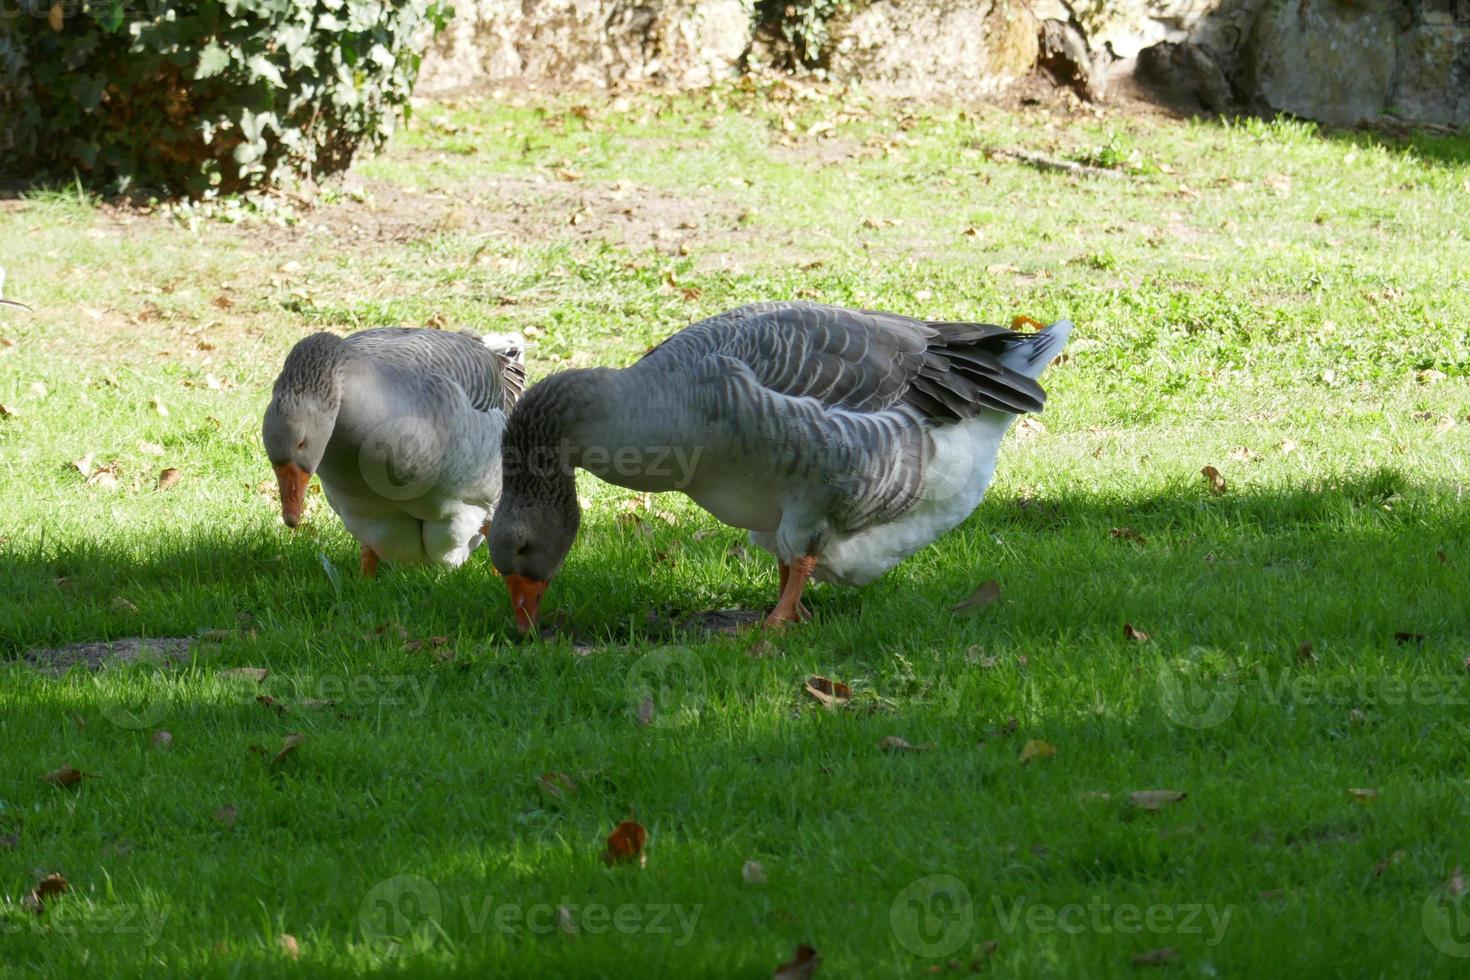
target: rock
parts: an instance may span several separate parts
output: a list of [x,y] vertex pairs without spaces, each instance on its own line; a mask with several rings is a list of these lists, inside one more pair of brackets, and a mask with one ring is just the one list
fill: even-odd
[[921,3],[878,0],[833,23],[825,59],[829,70],[837,78],[857,81],[894,95],[923,95],[941,91],[967,95],[996,93],[1029,72],[1038,55],[1037,26],[1022,0],[935,0]]
[[1430,17],[1431,10],[1425,9],[1424,23],[1399,37],[1397,66],[1391,110],[1405,120],[1470,126],[1470,0],[1460,4],[1465,26],[1459,28]]
[[1190,43],[1174,44],[1166,42],[1142,50],[1137,60],[1135,76],[1150,86],[1161,100],[1176,106],[1198,106],[1214,112],[1227,112],[1236,106],[1230,82],[1214,56],[1202,46]]
[[1397,59],[1396,0],[1363,0],[1349,4],[1341,0],[1269,0],[1260,10],[1245,50],[1243,70],[1249,92],[1267,107],[1330,123],[1352,123],[1380,116],[1390,103]]

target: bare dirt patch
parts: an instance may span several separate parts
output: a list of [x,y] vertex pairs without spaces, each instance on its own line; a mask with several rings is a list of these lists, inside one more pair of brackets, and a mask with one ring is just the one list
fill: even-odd
[[132,637],[108,641],[87,642],[51,648],[33,648],[23,655],[22,660],[43,671],[58,676],[75,667],[96,672],[109,666],[142,662],[152,663],[162,666],[170,666],[187,659],[197,639],[188,637],[171,637],[149,638]]

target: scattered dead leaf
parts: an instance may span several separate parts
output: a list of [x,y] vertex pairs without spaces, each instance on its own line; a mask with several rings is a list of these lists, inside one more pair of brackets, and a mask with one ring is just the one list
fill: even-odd
[[1400,645],[1422,644],[1426,638],[1424,634],[1407,631],[1399,631],[1394,633],[1394,641]]
[[260,694],[256,696],[256,701],[263,706],[273,710],[279,715],[284,715],[286,711],[286,706],[274,698],[266,694]]
[[742,869],[742,879],[745,884],[755,886],[765,885],[767,881],[767,874],[761,862],[751,859],[744,862]]
[[1146,540],[1142,534],[1130,527],[1123,527],[1121,528],[1112,528],[1109,532],[1110,537],[1116,539],[1134,542],[1140,544],[1146,543]]
[[1212,465],[1206,465],[1200,471],[1210,488],[1211,492],[1217,495],[1224,494],[1228,488],[1226,480],[1217,468]]
[[805,980],[815,975],[821,964],[821,958],[817,951],[808,944],[802,943],[797,946],[791,960],[776,967],[773,973],[773,980]]
[[114,596],[110,603],[110,607],[113,611],[123,613],[135,614],[139,612],[139,608],[133,603],[124,597],[118,596]]
[[301,952],[299,942],[293,935],[283,933],[278,938],[279,945],[281,946],[283,952],[289,959],[296,960],[300,958]]
[[1057,752],[1056,747],[1050,743],[1042,740],[1029,740],[1023,747],[1019,756],[1019,764],[1024,765],[1034,760],[1054,757]]
[[1314,650],[1314,645],[1309,641],[1303,641],[1299,646],[1297,650],[1297,658],[1300,662],[1312,664],[1317,663],[1317,657]]
[[305,740],[304,736],[298,733],[290,733],[284,739],[281,747],[270,760],[270,765],[274,766],[279,764],[294,752]]
[[181,470],[175,467],[169,467],[162,470],[157,478],[156,491],[167,491],[175,486],[180,482],[182,475]]
[[53,873],[41,877],[37,883],[22,901],[22,906],[38,915],[43,912],[47,901],[68,891],[70,886],[66,879],[59,873]]
[[1351,788],[1347,791],[1352,798],[1361,802],[1367,802],[1377,798],[1380,794],[1379,790],[1375,788]]
[[656,713],[656,708],[653,700],[650,696],[645,696],[640,703],[637,709],[636,716],[637,723],[642,727],[646,727],[651,724],[655,717]]
[[952,607],[952,612],[959,613],[978,611],[982,610],[996,601],[1001,593],[1001,588],[998,582],[992,579],[982,583],[972,592],[970,596]]
[[1129,792],[1129,799],[1132,804],[1141,809],[1155,811],[1161,809],[1164,805],[1183,801],[1187,796],[1187,792],[1168,790],[1144,790]]
[[235,825],[237,820],[238,814],[237,808],[232,805],[226,805],[220,807],[213,812],[213,819],[222,825],[227,829],[232,829]]
[[916,745],[899,736],[891,735],[883,738],[879,741],[879,746],[882,751],[890,753],[916,753],[930,751],[934,744],[927,742]]
[[[1447,884],[1447,893],[1452,897],[1458,897],[1465,894],[1466,890],[1466,883],[1460,866],[1456,865],[1453,870]],[[1395,852],[1402,855],[1403,851]]]
[[1126,640],[1141,644],[1150,641],[1150,634],[1135,627],[1130,623],[1125,623],[1123,627],[1123,633]]
[[1395,851],[1387,857],[1381,859],[1374,865],[1374,877],[1381,877],[1388,869],[1401,863],[1407,856],[1406,851],[1400,849]]
[[167,749],[171,747],[173,740],[172,734],[167,730],[158,730],[153,733],[150,738],[150,743],[156,748],[163,749]]
[[567,906],[559,904],[556,908],[556,918],[558,927],[561,932],[567,935],[575,935],[577,932],[577,927],[571,909]]
[[159,395],[153,395],[150,400],[150,404],[153,410],[161,417],[168,417],[169,411]]
[[636,862],[640,867],[646,865],[646,855],[643,851],[647,841],[647,829],[632,819],[631,814],[629,819],[622,821],[607,838],[603,859],[604,863],[610,866],[620,863]]
[[831,680],[820,675],[810,675],[804,685],[805,692],[815,699],[828,707],[844,705],[850,701],[853,695],[851,688],[843,682]]
[[1164,947],[1140,953],[1132,957],[1132,964],[1138,966],[1161,966],[1178,958],[1178,950],[1172,947]]
[[67,788],[75,786],[85,778],[89,778],[90,774],[84,773],[71,766],[63,766],[41,777],[42,781],[57,786]]
[[1040,420],[1030,416],[1025,416],[1016,423],[1016,430],[1019,437],[1023,439],[1031,439],[1045,435],[1047,431],[1045,426]]
[[538,780],[538,785],[542,792],[550,798],[559,800],[575,796],[578,791],[577,785],[571,776],[566,773],[558,771],[549,771],[542,774]]

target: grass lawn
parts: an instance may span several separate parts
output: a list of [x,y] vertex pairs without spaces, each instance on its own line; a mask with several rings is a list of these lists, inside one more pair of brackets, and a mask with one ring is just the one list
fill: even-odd
[[[312,204],[125,211],[65,190],[0,200],[0,252],[9,295],[37,308],[0,316],[0,975],[284,975],[766,976],[806,941],[832,976],[916,977],[979,967],[994,976],[1456,976],[1467,968],[1470,910],[1458,869],[1470,865],[1470,226],[1470,140],[1383,141],[1301,125],[886,103],[767,83],[680,96],[504,96],[425,104],[391,149]],[[423,324],[527,333],[533,379],[564,366],[625,363],[686,322],[749,301],[801,297],[949,319],[1073,318],[1069,355],[1046,373],[1047,411],[1009,436],[994,488],[970,521],[865,590],[812,589],[817,622],[774,635],[712,635],[668,625],[708,610],[767,607],[776,597],[774,564],[678,495],[644,499],[587,478],[581,539],[547,597],[562,638],[518,643],[505,592],[482,551],[460,570],[388,569],[374,582],[357,575],[355,545],[316,492],[296,533],[281,526],[258,426],[281,356],[305,332]],[[58,672],[71,644],[147,636],[174,655]],[[632,811],[649,832],[644,868],[602,864],[606,835]],[[1039,170],[995,150],[1027,150],[1112,170],[1091,178]],[[802,690],[812,673],[851,684],[851,702],[828,708]],[[36,915],[25,896],[53,871],[71,884]],[[1001,598],[967,615],[950,607],[993,578]],[[87,774],[71,788],[42,779],[64,766]],[[928,750],[883,751],[888,735]]]

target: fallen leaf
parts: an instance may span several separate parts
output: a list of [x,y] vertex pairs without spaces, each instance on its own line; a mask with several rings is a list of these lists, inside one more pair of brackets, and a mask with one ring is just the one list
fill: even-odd
[[1172,961],[1178,958],[1178,953],[1176,949],[1171,947],[1165,947],[1147,951],[1134,956],[1131,961],[1134,965],[1143,966],[1158,966]]
[[1278,451],[1283,455],[1287,455],[1294,451],[1298,448],[1298,444],[1290,438],[1284,438],[1277,446]]
[[1361,802],[1367,802],[1377,798],[1380,794],[1378,789],[1372,788],[1351,788],[1347,791],[1351,797]]
[[69,891],[70,887],[66,879],[59,873],[54,873],[42,877],[22,901],[22,906],[39,915],[43,912],[46,901]]
[[558,905],[556,908],[556,917],[558,928],[565,934],[574,936],[577,932],[577,928],[570,908],[564,905]]
[[968,663],[976,664],[983,669],[993,669],[998,663],[998,657],[986,655],[983,649],[977,645],[967,648],[965,658]]
[[1133,528],[1127,527],[1121,528],[1112,528],[1109,532],[1109,536],[1115,539],[1130,541],[1140,544],[1144,544],[1145,540],[1144,536]]
[[646,856],[643,852],[647,841],[647,830],[635,821],[631,818],[621,822],[607,838],[603,859],[604,863],[610,866],[618,863],[637,862],[640,867],[646,865]]
[[279,715],[284,715],[286,711],[286,707],[281,703],[269,695],[263,694],[256,695],[256,701],[265,707],[272,709]]
[[171,747],[173,739],[171,732],[164,730],[160,730],[153,733],[149,740],[155,748],[166,749]]
[[94,468],[94,454],[89,453],[72,462],[71,466],[85,479],[91,476]]
[[271,759],[269,764],[273,766],[280,763],[297,749],[305,741],[304,736],[298,733],[290,733],[284,739],[281,747]]
[[828,707],[845,704],[851,700],[853,693],[850,686],[839,681],[833,681],[819,675],[812,675],[807,678],[804,687],[805,692]]
[[238,814],[237,808],[232,805],[225,805],[215,810],[213,814],[213,819],[222,825],[227,829],[232,829],[235,825],[237,820]]
[[8,406],[0,402],[0,418],[9,419],[18,417],[18,413]]
[[49,392],[46,385],[43,382],[37,381],[30,385],[28,391],[30,395],[39,398],[46,398]]
[[[1466,893],[1466,885],[1460,865],[1456,865],[1452,872],[1446,888],[1448,894],[1452,897],[1458,897]],[[1404,852],[1396,852],[1401,854]]]
[[1035,759],[1050,758],[1055,756],[1057,752],[1056,747],[1050,743],[1042,740],[1030,740],[1023,747],[1020,753],[1019,764],[1025,765]]
[[1374,873],[1375,877],[1381,877],[1386,870],[1401,863],[1407,856],[1406,851],[1400,849],[1395,851],[1389,856],[1379,860],[1374,867]]
[[1425,639],[1425,635],[1417,632],[1399,631],[1394,634],[1394,638],[1395,642],[1401,645],[1414,644],[1422,644]]
[[1001,588],[998,582],[992,579],[982,583],[974,590],[970,596],[953,606],[951,611],[956,613],[982,610],[990,605],[998,599],[1001,593]]
[[138,607],[126,598],[119,596],[115,596],[110,603],[110,607],[113,611],[118,612],[135,614],[139,612]]
[[1134,806],[1147,810],[1158,810],[1164,805],[1178,802],[1183,800],[1187,797],[1187,793],[1182,791],[1162,790],[1145,790],[1129,792],[1129,800]]
[[1229,457],[1232,461],[1241,462],[1248,462],[1254,458],[1252,451],[1247,446],[1237,446],[1231,450]]
[[221,679],[234,680],[245,680],[257,683],[263,682],[268,675],[268,669],[252,667],[238,667],[219,671],[218,675]]
[[821,963],[821,957],[814,948],[807,944],[803,943],[797,946],[791,960],[776,967],[773,974],[773,980],[805,980],[815,975]]
[[1441,564],[1448,564],[1449,560],[1448,556],[1444,550],[1436,550],[1436,559]]
[[69,766],[63,766],[41,777],[42,781],[61,787],[69,788],[74,786],[89,775]]
[[1309,641],[1304,641],[1298,646],[1297,655],[1298,660],[1304,663],[1310,663],[1315,664],[1317,660],[1313,644]]
[[745,884],[754,886],[765,885],[768,879],[763,865],[757,860],[751,859],[744,862],[742,869],[742,878]]
[[640,703],[637,710],[636,717],[637,723],[641,726],[645,727],[651,724],[654,719],[656,712],[655,705],[651,697],[645,696]]
[[1136,628],[1130,623],[1125,623],[1123,629],[1125,639],[1140,644],[1150,641],[1150,634]]
[[278,938],[279,943],[283,951],[288,958],[295,960],[300,958],[301,952],[298,940],[293,935],[283,933]]
[[538,780],[538,785],[543,793],[554,799],[564,799],[576,795],[578,791],[577,785],[570,775],[559,771],[549,771],[542,774]]
[[162,470],[157,478],[156,491],[166,491],[177,485],[181,481],[182,473],[178,468],[173,467],[169,467]]
[[1217,468],[1212,465],[1205,465],[1200,472],[1208,484],[1212,493],[1218,495],[1223,494],[1227,491],[1228,486],[1223,476]]
[[1027,439],[1038,437],[1046,434],[1046,428],[1041,421],[1030,416],[1025,416],[1016,425],[1016,430],[1020,438]]
[[696,542],[702,541],[719,533],[718,529],[710,528],[704,528],[694,532],[691,539]]
[[146,441],[140,441],[138,444],[138,450],[146,455],[157,457],[163,456],[166,451],[162,445]]
[[404,643],[404,651],[414,652],[442,647],[448,644],[449,640],[448,636],[431,636],[426,638],[409,640]]
[[905,739],[899,736],[889,735],[880,740],[879,746],[882,751],[891,753],[924,752],[933,749],[933,744],[928,742],[915,745],[910,743]]
[[155,395],[151,397],[150,404],[154,411],[160,416],[166,417],[170,414],[159,395]]

